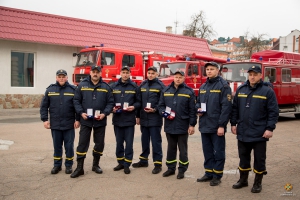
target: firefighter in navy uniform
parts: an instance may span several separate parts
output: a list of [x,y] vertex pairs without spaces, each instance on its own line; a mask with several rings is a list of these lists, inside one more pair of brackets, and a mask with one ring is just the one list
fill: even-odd
[[103,173],[103,172],[99,165],[100,158],[103,154],[105,138],[105,131],[107,123],[107,116],[111,113],[113,106],[113,102],[112,91],[110,87],[107,83],[103,82],[101,75],[101,67],[97,66],[92,66],[90,71],[90,75],[81,82],[78,86],[75,93],[74,101],[74,105],[77,113],[81,116],[80,120],[81,124],[79,135],[79,140],[76,153],[77,155],[77,167],[75,171],[71,174],[71,178],[75,178],[79,176],[84,174],[84,160],[86,156],[90,143],[91,132],[93,128],[93,138],[95,143],[92,154],[93,154],[93,162],[92,171],[99,174]]
[[162,121],[162,117],[159,113],[157,108],[161,93],[165,87],[163,83],[156,77],[158,76],[157,69],[153,66],[148,68],[147,73],[147,80],[141,83],[138,90],[139,92],[139,97],[141,100],[141,107],[137,115],[137,124],[141,126],[141,132],[142,152],[139,157],[140,161],[131,165],[135,168],[144,167],[148,167],[148,157],[150,153],[150,138],[152,145],[152,153],[154,168],[152,171],[153,174],[158,174],[162,169],[162,155],[163,157],[162,148],[162,140],[161,133]]
[[[112,121],[114,126],[114,130],[116,139],[116,154],[118,165],[114,168],[114,172],[123,169],[125,174],[130,174],[130,170],[129,168],[132,162],[133,153],[134,127],[136,123],[136,112],[140,107],[140,101],[137,94],[137,86],[134,82],[130,80],[131,71],[129,66],[124,66],[121,70],[121,78],[117,82],[112,85],[113,93],[113,97],[115,105],[113,109],[113,117]],[[124,150],[124,141],[126,145]]]
[[184,76],[184,72],[180,71],[176,71],[174,75],[174,81],[165,89],[161,95],[158,108],[159,112],[165,117],[164,130],[165,131],[168,143],[166,163],[168,170],[163,173],[163,177],[167,177],[175,174],[176,167],[177,163],[177,146],[179,149],[179,163],[177,179],[181,179],[184,178],[184,174],[187,169],[189,164],[188,155],[188,136],[194,134],[194,127],[197,121],[195,106],[195,95],[193,90],[184,83],[185,78]]
[[221,179],[223,175],[223,171],[225,162],[225,137],[226,127],[229,120],[232,108],[231,97],[231,89],[228,84],[223,78],[218,75],[219,73],[220,67],[217,63],[213,62],[207,62],[204,67],[207,76],[207,80],[199,89],[199,94],[197,100],[196,107],[199,117],[199,130],[201,133],[202,145],[204,157],[204,163],[205,173],[203,177],[197,179],[197,182],[205,182],[210,181],[210,186],[216,186],[221,183]]
[[[62,146],[64,143],[66,157],[65,162],[65,173],[68,174],[72,173],[72,169],[74,153],[74,144],[75,132],[74,128],[78,128],[80,125],[79,118],[76,114],[75,109],[73,103],[73,99],[75,91],[75,86],[69,84],[68,81],[67,72],[62,69],[56,72],[56,83],[51,85],[47,88],[44,96],[41,102],[40,111],[41,119],[44,123],[44,127],[47,129],[51,129],[52,136],[54,149],[54,166],[52,170],[51,169],[51,174],[56,174],[61,171],[62,159],[62,153],[63,151]],[[50,123],[48,117],[48,113],[50,113]]]
[[251,151],[254,150],[254,163],[253,170],[255,174],[254,184],[251,190],[252,193],[259,193],[262,189],[261,185],[263,176],[267,174],[266,167],[266,143],[273,135],[273,130],[275,129],[279,114],[279,110],[275,94],[272,88],[266,84],[263,83],[262,79],[261,68],[258,66],[251,66],[248,71],[249,77],[247,81],[237,89],[233,102],[233,109],[230,122],[231,124],[231,130],[233,134],[237,135],[238,145],[238,150],[240,161],[239,165],[240,177],[237,183],[232,186],[235,189],[237,189],[248,186],[248,179],[249,171],[251,171]]

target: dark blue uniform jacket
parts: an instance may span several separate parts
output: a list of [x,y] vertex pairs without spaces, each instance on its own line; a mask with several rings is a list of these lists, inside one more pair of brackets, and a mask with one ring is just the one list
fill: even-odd
[[[48,116],[48,112],[50,115],[50,128],[57,130],[65,130],[74,129],[74,124],[76,116],[75,107],[74,109],[73,101],[75,90],[75,86],[71,85],[67,82],[61,87],[57,81],[55,84],[51,84],[46,90],[45,94],[41,102],[40,110],[41,120],[44,121],[49,121]],[[79,121],[79,116],[77,116],[77,120]]]
[[[159,80],[157,78],[153,80],[146,80],[142,82],[138,89],[139,94],[138,92],[139,97],[141,100],[141,106],[140,110],[137,114],[137,117],[140,118],[140,122],[141,126],[151,127],[154,126],[162,126],[162,117],[158,110],[158,104],[160,97],[161,94],[165,87],[163,83]],[[157,109],[155,113],[150,112],[150,113],[145,112],[144,108],[147,106],[147,103],[151,103],[151,108]]]
[[219,76],[211,79],[207,79],[207,80],[199,89],[199,91],[196,106],[196,110],[201,107],[201,103],[206,103],[206,111],[199,119],[199,131],[202,133],[217,133],[218,127],[224,127],[226,132],[226,127],[229,120],[232,108],[232,98],[231,89],[228,84],[224,79]]
[[113,120],[112,118],[113,125],[120,126],[120,127],[133,126],[136,124],[136,115],[137,111],[140,107],[140,101],[138,97],[137,87],[136,83],[132,82],[130,79],[125,83],[121,82],[121,77],[117,82],[112,85],[114,103],[121,103],[121,107],[123,108],[124,102],[128,102],[128,106],[134,106],[135,110],[128,112],[130,111],[123,111],[120,113],[114,113],[113,116]]
[[161,95],[158,108],[160,115],[166,108],[166,106],[170,107],[172,111],[175,111],[175,119],[173,120],[165,119],[164,132],[171,134],[188,134],[188,130],[189,126],[195,126],[197,122],[196,112],[195,107],[195,95],[193,90],[184,83],[178,86],[178,90],[174,86],[174,82],[172,82],[163,92]]
[[251,88],[249,81],[247,81],[238,88],[233,102],[233,108],[231,120],[231,125],[233,126],[237,125],[237,139],[244,142],[248,142],[267,141],[268,139],[262,137],[266,129],[272,131],[275,129],[279,114],[279,110],[275,94],[272,88],[266,85],[261,81],[254,86],[256,87]]
[[[73,100],[76,111],[80,116],[80,120],[81,124],[90,127],[98,127],[107,125],[107,116],[111,113],[113,106],[113,102],[112,91],[110,87],[107,83],[103,82],[101,77],[97,85],[93,85],[90,75],[80,83],[76,89],[74,100]],[[90,119],[84,120],[81,116],[82,113],[87,113],[87,109],[93,108],[93,116],[96,109],[101,111],[100,112],[105,114],[105,118],[101,120]]]

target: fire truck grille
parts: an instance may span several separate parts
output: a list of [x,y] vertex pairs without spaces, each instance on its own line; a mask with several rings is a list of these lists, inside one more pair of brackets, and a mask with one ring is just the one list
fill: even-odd
[[76,74],[75,77],[75,81],[76,83],[80,83],[82,80],[88,76],[88,74]]

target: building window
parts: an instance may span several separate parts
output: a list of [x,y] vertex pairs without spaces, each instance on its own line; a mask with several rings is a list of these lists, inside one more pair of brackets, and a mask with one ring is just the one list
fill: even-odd
[[34,85],[34,54],[32,53],[15,52],[11,52],[11,86],[14,87],[33,87]]

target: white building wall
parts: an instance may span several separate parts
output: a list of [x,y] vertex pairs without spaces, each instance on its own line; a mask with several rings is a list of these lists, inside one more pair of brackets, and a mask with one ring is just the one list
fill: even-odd
[[[67,71],[70,83],[73,84],[72,80],[73,68],[76,62],[77,57],[73,57],[72,53],[80,51],[75,47],[69,47],[63,46],[32,43],[14,41],[0,40],[0,70],[1,68],[0,79],[1,85],[0,90],[0,94],[44,94],[45,90],[51,83],[55,83],[56,74],[55,74],[58,69],[64,69]],[[11,51],[29,53],[34,53],[34,87],[11,87]]]
[[[296,39],[297,38],[298,38],[300,34],[300,31],[299,30],[295,30],[291,32],[291,33],[284,37],[280,37],[280,42],[279,47],[280,47],[279,51],[282,51],[293,52],[293,45],[294,35]],[[299,42],[299,39],[297,43],[297,41],[295,41],[295,51],[298,51],[299,52],[298,48]]]

